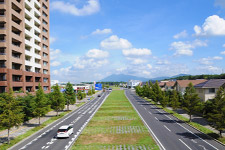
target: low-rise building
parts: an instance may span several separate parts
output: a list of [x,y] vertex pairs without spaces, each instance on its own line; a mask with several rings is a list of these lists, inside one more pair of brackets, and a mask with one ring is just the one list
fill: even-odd
[[196,93],[197,91],[198,95],[202,101],[206,102],[207,100],[214,99],[219,88],[221,87],[225,88],[225,79],[212,79],[207,81],[206,81],[202,83],[198,84],[194,86],[196,89]]
[[178,80],[175,82],[174,89],[179,92],[183,95],[184,95],[185,91],[188,86],[189,83],[192,83],[194,87],[196,85],[204,82],[208,80],[203,79],[199,79],[197,80]]
[[174,81],[167,81],[169,82],[165,82],[165,87],[164,85],[165,91],[169,91],[174,90],[174,87],[176,82]]
[[141,84],[141,81],[137,80],[129,80],[127,83],[127,87],[131,89],[133,89],[137,86]]

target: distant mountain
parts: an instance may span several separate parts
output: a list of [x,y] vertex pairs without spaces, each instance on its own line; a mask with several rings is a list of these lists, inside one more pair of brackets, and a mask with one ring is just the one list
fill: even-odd
[[121,82],[126,82],[130,80],[137,80],[144,81],[148,81],[149,79],[141,77],[134,76],[130,75],[118,74],[113,74],[99,81],[102,82],[119,82],[123,81]]
[[147,78],[139,77],[130,75],[120,74],[113,74],[99,81],[100,82],[119,82],[123,81],[121,82],[126,82],[130,80],[134,80],[147,81],[151,80],[153,81],[158,80],[158,81],[166,79],[174,78],[182,76],[190,76],[187,74],[181,74],[170,77],[169,76],[159,77],[149,79]]

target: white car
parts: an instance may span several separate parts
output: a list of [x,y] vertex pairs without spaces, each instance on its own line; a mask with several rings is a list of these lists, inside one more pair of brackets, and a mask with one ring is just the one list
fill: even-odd
[[67,138],[71,135],[73,134],[73,127],[70,125],[66,125],[62,126],[58,129],[57,134],[57,138]]

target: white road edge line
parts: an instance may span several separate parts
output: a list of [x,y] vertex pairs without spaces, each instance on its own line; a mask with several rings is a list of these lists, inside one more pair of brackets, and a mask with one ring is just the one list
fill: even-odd
[[159,121],[156,117],[154,118],[158,121]]
[[140,118],[141,118],[145,125],[149,130],[151,134],[152,134],[154,138],[160,146],[160,149],[166,150],[162,144],[159,140],[151,129],[145,121],[136,108],[127,96],[126,94],[126,90],[125,92],[124,90],[126,98],[130,101],[131,104],[138,114]]
[[167,130],[171,132],[171,130],[167,127],[164,125],[164,126]]
[[178,140],[183,143],[189,150],[192,150],[189,146],[180,139]]

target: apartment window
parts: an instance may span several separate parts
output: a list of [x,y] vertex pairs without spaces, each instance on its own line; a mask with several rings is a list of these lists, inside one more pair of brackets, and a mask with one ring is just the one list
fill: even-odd
[[48,70],[44,69],[43,70],[43,74],[47,74],[48,72]]
[[39,37],[40,35],[40,33],[39,32],[35,30],[34,33],[35,35]]
[[4,86],[0,86],[0,93],[5,93],[6,91],[6,87]]
[[35,77],[35,82],[40,82],[41,77]]
[[46,57],[49,55],[47,53],[43,53],[43,57],[47,58]]
[[40,64],[40,59],[35,58],[35,63]]
[[38,6],[39,5],[35,3],[34,5],[37,10],[39,10],[41,8]]
[[25,50],[30,51],[31,50],[31,46],[27,45],[25,45]]
[[16,12],[20,14],[21,10],[20,8],[13,3],[12,4],[12,9],[16,11]]
[[44,28],[41,30],[46,33],[49,32]]
[[5,9],[0,9],[0,16],[4,16],[5,14]]
[[6,48],[4,47],[0,47],[0,55],[6,55],[5,50]]
[[41,6],[45,9],[48,9],[46,5],[44,4]]
[[25,55],[25,60],[27,61],[31,61],[31,56],[27,55]]
[[32,87],[28,86],[30,87],[26,87],[26,92],[31,92],[32,91]]
[[43,78],[43,82],[46,83],[48,83],[48,78]]
[[22,1],[20,0],[15,0],[19,3]]
[[22,76],[20,75],[12,75],[12,78],[13,82],[21,82]]
[[[21,22],[21,20],[14,15],[12,15],[12,21],[18,24],[19,26]],[[26,16],[25,15],[25,17],[26,17]]]
[[25,3],[25,7],[27,11],[28,9],[29,13],[31,11],[31,7]]
[[26,77],[26,82],[34,82],[32,80],[32,76],[26,76],[25,79]]
[[43,89],[45,91],[47,91],[48,90],[48,86],[44,86]]
[[16,63],[12,63],[12,69],[19,70],[21,69],[21,64]]
[[35,50],[35,54],[36,54],[40,55],[40,51],[36,49]]
[[12,51],[12,57],[17,58],[19,59],[21,55],[22,54],[15,51]]
[[4,60],[0,60],[0,68],[6,68],[5,62],[7,61]]
[[40,73],[40,68],[36,68],[35,66],[35,71],[36,73]]
[[215,93],[215,88],[210,88],[209,91],[209,93]]
[[43,60],[43,65],[46,66],[47,66],[48,62],[44,61]]
[[29,25],[25,24],[25,29],[29,31],[31,30],[31,27]]
[[48,24],[43,18],[42,22],[45,26],[46,25]]
[[5,22],[0,22],[0,29],[5,29]]
[[48,46],[44,44],[43,43],[43,48],[46,49],[48,48]]
[[4,73],[0,73],[0,81],[6,81],[6,74]]
[[45,17],[49,16],[43,11],[42,10],[42,15]]
[[30,36],[26,34],[25,35],[25,39],[29,41],[31,40],[31,36]]
[[20,36],[21,32],[21,31],[14,27],[12,27],[12,32],[17,35]]
[[6,0],[0,0],[0,4],[4,4],[4,1]]
[[47,41],[48,39],[44,36],[42,37],[43,41]]
[[40,17],[40,15],[35,12],[35,16],[38,20]]
[[12,45],[19,47],[20,47],[21,43],[21,42],[13,38],[12,39]]
[[26,71],[31,72],[31,68],[33,67],[29,66],[26,65],[25,68]]
[[39,23],[35,21],[35,25],[38,29],[40,26],[40,24]]
[[17,92],[17,93],[21,91],[22,93],[22,87],[13,87],[13,91]]
[[5,42],[5,35],[4,34],[0,34],[0,42]]
[[26,20],[31,21],[31,17],[29,15],[25,14],[25,18]]

